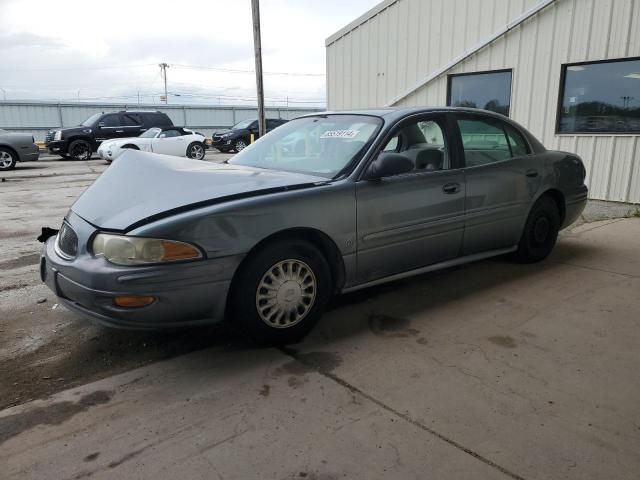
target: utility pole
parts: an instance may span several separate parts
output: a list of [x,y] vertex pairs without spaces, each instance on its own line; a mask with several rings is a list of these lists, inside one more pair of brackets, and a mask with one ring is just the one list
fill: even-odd
[[264,98],[262,62],[261,41],[259,3],[259,0],[251,0],[253,24],[254,47],[255,59],[255,64],[257,91],[258,110],[259,136],[261,137],[265,134],[266,128],[265,121]]
[[5,89],[0,87],[0,91],[1,89],[3,93],[3,100],[6,101],[6,91]]
[[168,103],[167,84],[167,74],[166,70],[169,66],[168,64],[163,62],[163,63],[158,64],[161,69],[161,75],[163,76],[164,84],[164,101],[166,105]]

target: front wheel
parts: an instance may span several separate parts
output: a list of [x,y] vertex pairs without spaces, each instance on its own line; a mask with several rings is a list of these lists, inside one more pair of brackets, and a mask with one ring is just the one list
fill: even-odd
[[550,196],[543,196],[536,202],[532,208],[526,223],[516,254],[516,258],[522,263],[533,263],[541,261],[548,257],[555,245],[560,227],[560,216],[558,208],[555,201]]
[[300,240],[290,240],[269,245],[252,255],[237,273],[233,283],[230,306],[233,320],[241,331],[260,344],[284,344],[296,342],[306,335],[322,315],[330,298],[331,292],[331,273],[326,260],[320,251],[310,243]]
[[73,160],[86,161],[90,159],[92,154],[92,150],[91,146],[88,141],[82,140],[74,140],[69,146],[68,150],[68,154]]
[[17,162],[17,158],[15,153],[8,149],[0,147],[0,171],[6,171],[11,170],[15,168]]
[[192,142],[187,149],[187,157],[190,158],[200,160],[204,159],[205,155],[205,149],[204,145],[200,142]]
[[244,139],[239,139],[235,142],[234,146],[234,150],[237,152],[239,152],[246,148],[247,144]]

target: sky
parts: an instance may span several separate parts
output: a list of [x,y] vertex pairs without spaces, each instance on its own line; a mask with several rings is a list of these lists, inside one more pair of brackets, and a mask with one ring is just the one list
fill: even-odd
[[[70,100],[112,102],[137,102],[139,93],[141,103],[159,103],[164,87],[158,64],[164,61],[170,65],[167,71],[169,103],[254,104],[256,96],[250,0],[111,0],[104,2],[88,0],[0,0],[0,99],[19,100]],[[260,0],[265,96],[267,105],[322,106],[325,102],[325,39],[377,4],[380,0]]]

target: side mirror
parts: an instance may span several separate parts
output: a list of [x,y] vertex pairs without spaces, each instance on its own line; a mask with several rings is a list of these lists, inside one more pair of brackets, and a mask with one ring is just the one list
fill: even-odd
[[161,133],[158,137],[159,138],[165,138],[166,136],[166,134],[165,133]]
[[365,179],[372,180],[397,175],[411,171],[414,169],[414,165],[413,161],[401,154],[390,152],[383,152],[371,163],[366,172]]

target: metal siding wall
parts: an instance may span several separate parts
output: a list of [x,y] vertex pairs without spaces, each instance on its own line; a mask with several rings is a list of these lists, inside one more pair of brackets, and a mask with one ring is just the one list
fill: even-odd
[[[509,68],[513,69],[511,117],[529,128],[547,147],[578,153],[586,163],[591,198],[636,203],[640,203],[640,142],[637,135],[559,135],[555,133],[557,108],[562,64],[576,62],[640,56],[640,0],[558,0],[552,5],[451,70],[447,74]],[[369,82],[367,106],[380,106],[424,77],[538,3],[539,0],[399,0],[358,27],[367,30],[369,37],[366,49],[360,49],[360,55],[375,59],[380,66],[363,68],[363,62],[353,61],[348,67],[361,70],[357,75],[361,82]],[[446,103],[447,75],[445,74],[403,99],[397,106],[424,105],[440,106]],[[331,95],[331,89],[341,89],[342,77],[331,75],[329,82],[329,106],[333,109],[362,107],[364,102],[345,95],[338,98]],[[348,32],[327,46],[328,55],[335,54],[340,62],[340,45],[353,33]],[[378,75],[392,65],[398,70],[391,83]],[[398,21],[389,28],[389,19],[392,9],[400,13]],[[401,58],[406,54],[407,62],[391,63],[388,57]],[[388,28],[407,29],[406,35],[392,32]]]

